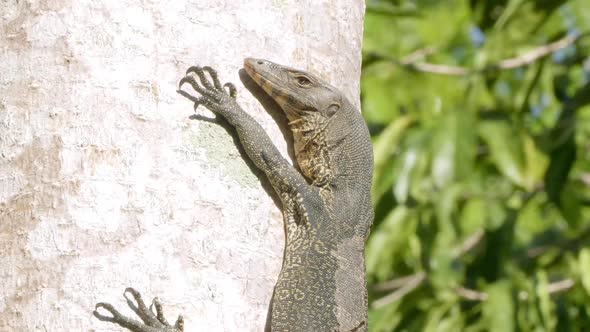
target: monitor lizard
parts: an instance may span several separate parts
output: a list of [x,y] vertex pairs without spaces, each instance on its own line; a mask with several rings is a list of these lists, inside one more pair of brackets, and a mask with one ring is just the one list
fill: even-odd
[[[293,135],[295,158],[300,170],[295,169],[279,152],[262,127],[237,104],[235,86],[229,82],[222,86],[216,71],[209,67],[191,66],[178,85],[189,84],[200,96],[196,97],[182,90],[177,91],[194,102],[195,109],[200,105],[223,117],[234,127],[247,154],[254,164],[265,173],[281,200],[286,237],[283,262],[274,291],[269,314],[271,331],[312,331],[347,332],[368,330],[367,303],[364,256],[364,247],[374,215],[370,195],[373,167],[373,155],[368,129],[359,111],[336,89],[310,73],[259,59],[248,58],[244,60],[244,70],[284,111]],[[94,315],[101,320],[112,322],[135,332],[181,332],[185,327],[181,315],[173,326],[165,320],[161,303],[156,297],[153,302],[154,312],[146,306],[139,292],[132,288],[127,288],[125,294],[130,293],[135,299],[137,306],[128,301],[143,322],[124,316],[108,303],[97,303]],[[98,312],[99,307],[111,313],[108,317]]]

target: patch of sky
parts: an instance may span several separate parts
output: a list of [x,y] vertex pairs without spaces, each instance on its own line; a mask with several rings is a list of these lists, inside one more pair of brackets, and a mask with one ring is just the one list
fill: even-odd
[[[567,31],[567,35],[572,36],[576,36],[580,34],[580,32],[577,26],[576,17],[570,5],[565,4],[559,8],[559,15],[563,18],[562,22],[563,26]],[[556,63],[560,64],[565,62],[569,58],[573,57],[576,52],[576,48],[575,44],[573,44],[557,51],[552,54],[552,60]]]
[[552,54],[552,58],[553,62],[560,64],[566,63],[565,62],[569,59],[570,59],[575,56],[576,52],[576,46],[574,45],[570,45],[570,46],[560,49],[556,51]]
[[469,33],[471,41],[475,47],[479,48],[482,47],[485,42],[486,38],[485,34],[479,27],[475,25],[471,25],[469,28]]
[[539,118],[541,114],[541,108],[539,106],[535,105],[533,105],[532,107],[531,105],[530,111],[533,117],[535,118]]

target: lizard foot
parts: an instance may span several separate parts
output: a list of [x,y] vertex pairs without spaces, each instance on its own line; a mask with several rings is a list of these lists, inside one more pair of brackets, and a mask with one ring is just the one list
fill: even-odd
[[[132,288],[126,288],[124,295],[130,308],[140,317],[143,322],[127,317],[119,313],[110,303],[97,303],[93,314],[100,320],[114,323],[134,332],[184,332],[184,324],[183,317],[179,316],[174,326],[171,326],[164,317],[162,306],[158,298],[154,298],[150,307],[148,309],[139,292]],[[98,312],[99,307],[109,312],[113,316],[106,316]],[[137,304],[136,306],[127,296],[127,293],[131,293]],[[156,314],[151,310],[152,306],[155,308]]]
[[[203,67],[197,66],[191,66],[186,72],[186,76],[181,79],[179,83],[179,90],[176,91],[193,102],[195,111],[199,105],[202,105],[214,112],[222,112],[226,104],[234,102],[237,95],[236,87],[231,83],[226,83],[222,86],[216,71],[212,68],[208,66]],[[202,97],[196,97],[180,89],[186,83],[190,84],[195,91],[199,93]],[[194,74],[199,78],[200,84],[196,81],[195,76],[190,74]],[[205,72],[209,74],[210,80],[206,77]],[[227,93],[224,89],[227,88]]]

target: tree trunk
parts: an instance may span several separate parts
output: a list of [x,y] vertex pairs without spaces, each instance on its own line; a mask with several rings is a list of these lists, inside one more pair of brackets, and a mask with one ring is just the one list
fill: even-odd
[[[148,299],[159,295],[170,321],[182,312],[188,331],[263,331],[272,290],[281,264],[284,238],[281,213],[264,178],[245,161],[232,131],[211,121],[189,119],[193,105],[175,92],[179,80],[190,65],[210,65],[218,69],[221,80],[236,83],[239,103],[264,126],[281,151],[288,155],[284,136],[272,116],[243,88],[238,73],[244,57],[253,56],[316,72],[346,93],[358,106],[362,24],[364,2],[357,0],[290,1],[264,0],[183,1],[126,0],[101,2],[56,0],[0,1],[0,280],[0,331],[122,331],[118,327],[95,319],[91,314],[96,302],[108,301],[126,314],[131,314],[122,295],[125,287],[134,286]],[[200,116],[213,117],[209,112],[198,109]]]

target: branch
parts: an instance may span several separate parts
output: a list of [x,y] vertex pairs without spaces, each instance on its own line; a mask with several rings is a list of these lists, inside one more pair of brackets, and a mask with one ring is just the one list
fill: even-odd
[[[460,286],[457,286],[455,290],[458,295],[463,298],[472,301],[486,301],[488,298],[488,294],[484,292],[478,291]],[[551,295],[569,290],[575,286],[575,281],[569,278],[561,280],[551,283],[547,285],[547,293]],[[518,293],[519,300],[524,300],[528,299],[529,293],[522,291]]]
[[454,289],[459,296],[468,300],[475,301],[486,301],[488,297],[488,295],[484,292],[482,292],[466,288],[462,286],[459,286]]
[[[576,282],[569,278],[568,278],[561,280],[551,283],[547,285],[547,291],[549,295],[554,294],[566,291],[574,287]],[[518,293],[518,298],[523,301],[528,299],[529,295],[526,291],[522,291]]]
[[377,54],[369,54],[369,58],[379,59],[389,61],[412,70],[429,73],[452,76],[461,76],[493,70],[509,70],[529,65],[536,61],[549,55],[556,51],[563,49],[590,35],[590,33],[582,33],[584,34],[570,35],[566,36],[556,41],[536,48],[519,56],[502,60],[494,64],[487,65],[482,69],[472,69],[467,67],[428,63],[429,62],[421,62],[422,59],[433,52],[433,48],[428,47],[414,52],[400,60],[388,56]]
[[465,76],[471,73],[472,71],[466,67],[454,66],[447,65],[433,64],[424,62],[422,63],[416,63],[407,65],[410,69],[422,72],[438,74],[452,76]]
[[571,279],[570,278],[566,278],[566,279],[558,281],[548,284],[547,289],[547,290],[549,294],[553,294],[563,292],[568,290],[575,286],[575,282]]
[[411,281],[421,274],[424,274],[424,272],[419,272],[414,274],[398,278],[383,282],[378,284],[373,287],[373,290],[378,292],[393,291],[399,288],[404,286]]
[[401,287],[395,291],[377,300],[372,303],[372,307],[376,309],[399,300],[422,284],[426,279],[426,273],[420,272],[410,277],[405,284]]
[[502,69],[512,69],[528,65],[543,57],[547,56],[556,51],[567,47],[571,45],[580,39],[584,34],[580,34],[578,35],[570,35],[549,44],[541,46],[517,57],[504,60],[500,61],[495,67]]
[[481,242],[485,233],[483,229],[478,229],[458,247],[455,259],[457,259],[469,252]]
[[403,65],[409,65],[417,62],[423,59],[429,55],[433,54],[436,50],[434,47],[428,47],[420,49],[419,49],[405,56],[400,62]]

